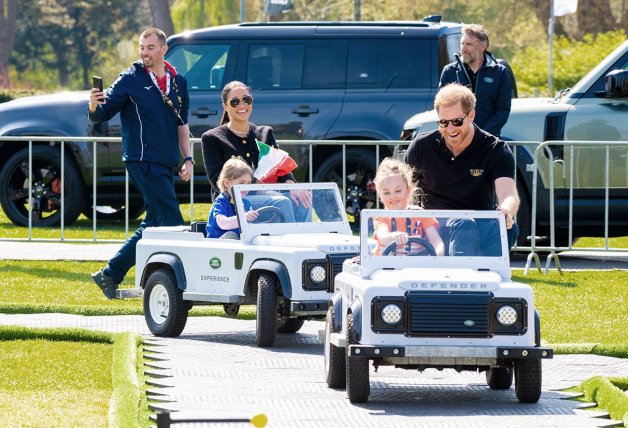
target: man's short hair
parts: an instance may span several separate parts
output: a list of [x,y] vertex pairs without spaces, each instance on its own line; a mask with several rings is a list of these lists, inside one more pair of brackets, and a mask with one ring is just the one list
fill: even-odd
[[165,33],[161,30],[157,28],[149,28],[147,29],[141,33],[140,38],[147,38],[154,35],[157,36],[158,39],[161,45],[165,45],[167,42],[167,38]]
[[488,32],[481,25],[477,24],[467,24],[462,26],[461,32],[478,40],[482,42],[486,43],[486,49],[489,45],[489,41]]
[[469,88],[458,83],[450,83],[441,88],[438,92],[435,98],[434,105],[435,110],[438,112],[441,106],[452,106],[460,102],[463,111],[466,115],[475,108],[476,102],[476,98],[472,91]]

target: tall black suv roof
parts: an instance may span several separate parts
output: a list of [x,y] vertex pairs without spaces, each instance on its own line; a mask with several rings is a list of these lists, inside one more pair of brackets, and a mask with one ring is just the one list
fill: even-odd
[[[359,22],[309,22],[247,23],[214,27],[177,34],[168,39],[169,49],[165,58],[187,79],[190,97],[189,123],[193,136],[198,137],[208,129],[218,125],[222,111],[220,91],[231,80],[241,80],[251,87],[255,100],[252,122],[272,126],[277,140],[326,140],[313,146],[313,181],[334,181],[347,193],[347,210],[356,216],[361,208],[375,206],[375,195],[372,181],[377,165],[374,145],[350,145],[346,151],[346,175],[342,166],[342,147],[333,140],[398,140],[403,123],[413,112],[426,110],[432,105],[442,67],[452,61],[459,48],[461,24],[441,22],[439,17],[430,17],[423,21]],[[34,225],[58,224],[60,217],[60,194],[58,184],[61,166],[59,144],[36,143],[33,153],[36,175],[37,203],[29,208],[27,177],[23,164],[29,160],[26,143],[0,142],[0,202],[6,214],[15,224],[26,225],[32,209]],[[71,224],[81,213],[92,214],[92,159],[94,146],[98,152],[97,171],[97,205],[102,217],[121,217],[125,210],[123,181],[124,174],[119,143],[66,143],[66,179],[65,204],[65,225]],[[101,136],[120,136],[120,122],[117,116],[106,124],[92,125],[86,118],[87,92],[70,95],[16,100],[0,105],[0,135]],[[298,163],[297,178],[301,181],[309,179],[309,151],[302,146],[284,144],[283,148],[289,151]],[[209,201],[210,190],[202,163],[197,161],[195,172],[195,201]],[[128,212],[132,218],[142,213],[143,205],[133,188]],[[189,200],[189,186],[177,182],[180,201]],[[392,153],[387,146],[381,146],[379,159]],[[194,149],[200,159],[199,145]]]

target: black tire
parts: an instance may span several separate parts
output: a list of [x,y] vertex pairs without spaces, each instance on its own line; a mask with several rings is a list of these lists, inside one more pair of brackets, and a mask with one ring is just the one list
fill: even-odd
[[278,323],[277,329],[277,333],[289,334],[293,334],[297,332],[301,329],[304,324],[305,320],[297,318],[288,318],[283,321]]
[[[117,207],[109,206],[103,206],[107,208],[105,211],[102,206],[97,206],[96,211],[97,220],[112,221],[116,221],[125,220],[126,207],[122,206]],[[136,202],[130,201],[129,217],[129,221],[136,220],[144,214],[145,208],[141,202]],[[90,205],[82,213],[89,219],[93,218],[92,206]]]
[[492,389],[508,389],[511,387],[513,379],[513,372],[512,365],[508,367],[495,367],[491,368],[486,371],[486,379],[488,386]]
[[[374,151],[370,151],[362,149],[346,149],[347,178],[343,180],[342,157],[342,150],[329,157],[318,167],[316,173],[313,178],[314,182],[334,182],[339,186],[341,196],[344,188],[347,188],[345,205],[347,213],[355,217],[355,223],[359,224],[359,211],[367,206],[375,207],[376,199],[376,194],[374,188],[373,181],[377,167]],[[314,206],[315,211],[318,206]]]
[[367,401],[370,394],[369,367],[369,360],[366,358],[350,356],[348,351],[349,345],[358,343],[356,334],[353,327],[353,314],[347,314],[346,345],[346,388],[348,397],[351,403],[363,403]]
[[510,78],[511,84],[511,92],[512,98],[518,98],[518,93],[515,75],[511,67],[507,61],[503,59],[498,59],[495,61],[499,64],[503,65],[506,69]]
[[187,322],[189,306],[182,298],[183,291],[178,287],[175,275],[170,269],[158,269],[150,274],[145,286],[144,295],[144,313],[146,322],[149,329],[155,336],[166,337],[176,337],[180,335],[184,328]]
[[[28,226],[29,213],[32,213],[32,224],[36,227],[59,226],[61,221],[61,154],[58,148],[47,146],[33,146],[32,151],[33,202],[30,208],[28,199],[29,155],[28,147],[19,151],[9,158],[0,172],[0,202],[7,217],[17,226]],[[64,195],[64,225],[68,226],[74,223],[84,209],[86,196],[82,177],[79,170],[70,154],[70,150],[66,148]]]
[[326,321],[324,352],[325,360],[325,372],[326,382],[329,387],[343,389],[346,385],[346,359],[345,350],[330,343],[330,336],[332,332],[335,332],[333,327],[335,318],[334,307],[332,306],[328,309]]
[[256,344],[260,347],[272,347],[275,341],[277,328],[276,324],[277,318],[277,295],[276,280],[274,276],[264,273],[259,276],[258,281],[256,317]]
[[517,360],[514,365],[515,393],[520,403],[536,403],[540,399],[542,384],[542,363],[540,359],[535,359],[533,360]]

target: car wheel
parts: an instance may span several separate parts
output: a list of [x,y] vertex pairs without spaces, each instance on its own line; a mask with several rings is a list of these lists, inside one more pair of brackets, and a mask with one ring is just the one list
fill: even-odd
[[353,314],[347,314],[346,345],[346,388],[348,397],[351,403],[362,403],[367,401],[370,393],[369,370],[369,360],[366,358],[350,356],[348,351],[349,345],[358,343],[357,337],[353,327]]
[[288,318],[278,324],[277,328],[277,332],[287,334],[293,334],[297,332],[301,329],[304,324],[305,320],[297,318]]
[[277,329],[276,325],[277,315],[277,291],[275,278],[269,274],[261,274],[258,279],[256,326],[256,342],[259,347],[270,347],[274,345]]
[[513,378],[513,371],[511,366],[507,367],[495,367],[489,368],[486,372],[486,379],[488,386],[492,389],[507,389],[511,387]]
[[[57,226],[61,221],[61,154],[58,148],[47,146],[33,146],[32,151],[32,202],[29,207],[29,149],[23,149],[14,154],[5,164],[0,173],[0,202],[7,217],[17,226],[28,226],[29,217],[32,213],[32,225],[40,227]],[[64,182],[64,225],[68,226],[74,223],[85,207],[85,190],[80,172],[74,161],[70,156],[66,156],[64,167],[65,171]]]
[[330,336],[333,331],[334,321],[335,317],[334,312],[334,308],[333,306],[328,309],[326,321],[324,354],[325,358],[325,373],[327,385],[331,388],[345,388],[346,384],[346,361],[345,350],[330,343]]
[[180,335],[186,325],[188,314],[188,305],[182,298],[183,292],[178,288],[176,278],[173,272],[168,269],[160,269],[151,273],[146,283],[144,294],[144,312],[147,325],[149,329],[155,336],[168,337],[176,337]]
[[514,365],[515,393],[520,403],[537,403],[541,395],[542,379],[542,364],[540,359],[535,359],[533,360],[517,360]]
[[[314,182],[334,182],[339,186],[341,196],[345,187],[346,189],[346,198],[345,205],[347,213],[354,218],[354,223],[359,224],[359,210],[366,208],[374,208],[376,203],[376,194],[373,180],[375,176],[377,166],[375,160],[374,152],[363,150],[346,150],[346,177],[343,178],[342,157],[342,152],[337,153],[329,157],[318,167],[314,178]],[[318,207],[314,205],[314,209],[318,211]]]

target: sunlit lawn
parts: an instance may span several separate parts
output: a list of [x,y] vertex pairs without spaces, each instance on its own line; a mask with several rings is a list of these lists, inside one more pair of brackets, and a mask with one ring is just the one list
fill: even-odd
[[[96,240],[123,240],[126,238],[125,231],[125,220],[119,221],[97,221],[96,226]],[[82,215],[73,225],[64,227],[63,239],[70,239],[94,240],[94,228],[93,221]],[[28,238],[28,227],[16,227],[6,216],[0,208],[0,238]],[[32,239],[61,239],[61,231],[60,227],[47,227],[45,228],[32,228]],[[207,221],[208,215],[211,205],[206,203],[195,203],[194,208],[193,217],[194,221]],[[181,204],[180,208],[186,224],[189,224],[191,216],[190,208],[190,204]],[[134,220],[129,219],[129,234],[132,234],[138,226],[142,218]]]
[[7,427],[34,427],[38,426],[57,427],[71,426],[108,427],[109,400],[112,392],[111,366],[112,358],[112,345],[104,343],[36,340],[0,340],[0,413],[2,417],[1,425]]

